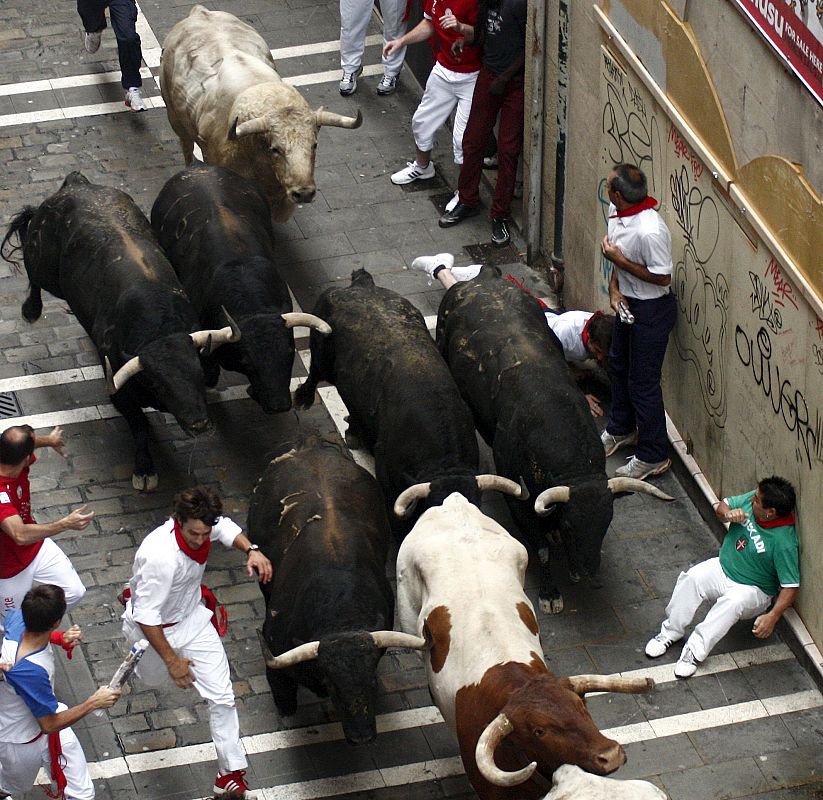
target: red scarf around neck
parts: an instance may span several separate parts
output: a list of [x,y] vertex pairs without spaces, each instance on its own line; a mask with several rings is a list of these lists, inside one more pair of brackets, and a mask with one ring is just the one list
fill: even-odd
[[756,519],[757,524],[762,528],[769,529],[783,526],[796,525],[796,519],[794,513],[790,511],[790,513],[781,517],[776,517],[771,520],[767,521]]
[[596,311],[585,323],[581,333],[581,336],[584,348],[589,353],[588,342],[589,344],[590,334],[589,327],[594,319],[600,316],[602,316],[602,312]]
[[610,219],[617,218],[621,218],[635,215],[640,213],[643,211],[656,208],[659,202],[653,197],[649,195],[645,199],[638,203],[627,207],[622,210],[617,210],[617,212],[609,216]]
[[174,530],[176,541],[181,551],[187,556],[199,564],[205,564],[211,547],[211,540],[208,538],[200,548],[194,549],[189,546],[182,535],[180,526],[177,520],[173,518]]

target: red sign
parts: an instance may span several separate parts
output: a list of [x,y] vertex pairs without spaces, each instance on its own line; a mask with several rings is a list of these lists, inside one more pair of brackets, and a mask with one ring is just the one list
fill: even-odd
[[732,0],[758,31],[762,34],[819,102],[823,106],[823,22],[823,4],[814,0]]

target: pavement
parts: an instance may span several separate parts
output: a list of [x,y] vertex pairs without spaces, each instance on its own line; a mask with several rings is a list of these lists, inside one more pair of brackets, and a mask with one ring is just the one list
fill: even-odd
[[[658,687],[648,696],[596,695],[587,702],[597,725],[625,745],[629,760],[616,777],[650,779],[676,800],[747,798],[778,800],[823,798],[823,696],[778,635],[761,643],[742,622],[689,681],[676,681],[671,670],[678,648],[653,663],[642,654],[645,641],[656,631],[679,570],[716,552],[716,537],[671,471],[655,481],[677,499],[668,505],[642,495],[618,499],[598,581],[563,585],[565,612],[539,621],[548,664],[559,675],[594,672],[653,675]],[[197,481],[214,486],[223,496],[227,513],[243,525],[252,486],[268,460],[287,444],[315,433],[340,438],[345,410],[331,387],[311,410],[266,417],[246,396],[242,378],[225,374],[209,399],[216,435],[188,440],[168,415],[151,414],[152,445],[161,480],[158,492],[139,495],[130,486],[132,444],[125,424],[110,405],[93,345],[60,300],[46,297],[43,317],[31,326],[19,316],[27,280],[4,263],[0,267],[0,425],[26,420],[39,428],[65,427],[68,458],[44,451],[33,471],[33,502],[37,519],[50,520],[85,502],[97,513],[92,528],[58,537],[89,590],[71,617],[85,628],[82,650],[70,663],[58,655],[57,693],[69,704],[83,699],[109,678],[125,652],[116,595],[129,576],[135,547],[168,513],[174,492]],[[449,250],[461,265],[492,258],[542,292],[543,287],[521,263],[522,239],[499,251],[489,247],[489,221],[481,215],[445,231],[437,226],[439,210],[453,192],[456,176],[446,132],[434,150],[437,178],[419,185],[394,187],[387,177],[413,155],[410,120],[421,89],[405,72],[395,95],[378,99],[380,29],[373,23],[358,92],[348,99],[338,96],[338,4],[317,0],[224,0],[208,5],[242,16],[269,41],[283,76],[300,86],[311,104],[342,113],[363,112],[364,126],[357,131],[323,128],[317,158],[318,198],[277,229],[279,267],[306,311],[325,287],[346,283],[352,270],[365,266],[382,285],[408,296],[432,323],[443,291],[408,268],[415,256]],[[148,111],[137,115],[124,109],[112,31],[94,56],[82,52],[74,5],[5,0],[0,11],[0,224],[55,191],[69,170],[80,169],[90,180],[127,190],[146,213],[164,182],[183,164],[155,84],[161,39],[190,6],[189,0],[140,4]],[[379,736],[372,745],[347,746],[330,704],[301,690],[297,715],[281,719],[271,700],[255,633],[264,609],[258,588],[246,576],[241,555],[217,549],[210,557],[206,580],[229,610],[228,650],[250,770],[247,777],[263,798],[458,798],[474,796],[463,775],[455,740],[433,707],[418,654],[394,650],[379,666]],[[136,683],[110,712],[75,725],[90,763],[99,799],[191,800],[207,794],[216,771],[204,704],[192,691],[149,690]],[[511,529],[502,500],[491,498],[485,509]],[[294,366],[295,382],[305,375],[305,351]],[[527,587],[536,601],[535,574],[529,573]],[[610,471],[622,462],[622,455],[609,458]]]

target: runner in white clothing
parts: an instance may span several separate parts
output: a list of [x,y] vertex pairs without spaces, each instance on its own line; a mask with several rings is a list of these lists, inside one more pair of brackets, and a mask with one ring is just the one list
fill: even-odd
[[123,618],[123,631],[130,644],[144,637],[150,644],[136,670],[137,676],[149,685],[159,685],[171,678],[181,688],[193,686],[208,703],[211,733],[217,753],[218,773],[213,789],[215,795],[242,796],[248,790],[244,777],[247,761],[240,739],[239,724],[227,657],[217,631],[217,618],[200,600],[210,592],[201,587],[208,553],[213,539],[248,554],[247,571],[250,577],[257,573],[261,582],[271,581],[273,567],[230,518],[222,516],[222,502],[208,487],[196,486],[175,496],[173,516],[149,534],[137,550]]

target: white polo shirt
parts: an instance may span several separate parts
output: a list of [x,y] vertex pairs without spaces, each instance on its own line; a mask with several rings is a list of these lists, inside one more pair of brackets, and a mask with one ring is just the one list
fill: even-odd
[[[651,208],[630,216],[616,217],[617,208],[611,203],[608,212],[608,237],[612,244],[617,245],[628,260],[645,266],[652,274],[665,275],[672,275],[671,234],[659,213]],[[670,286],[659,286],[639,279],[625,271],[615,267],[617,272],[618,288],[626,297],[637,299],[654,299],[669,294]]]
[[582,338],[582,332],[589,319],[593,316],[593,312],[574,310],[559,314],[545,313],[547,323],[560,341],[567,361],[584,361],[592,357],[585,349]]

